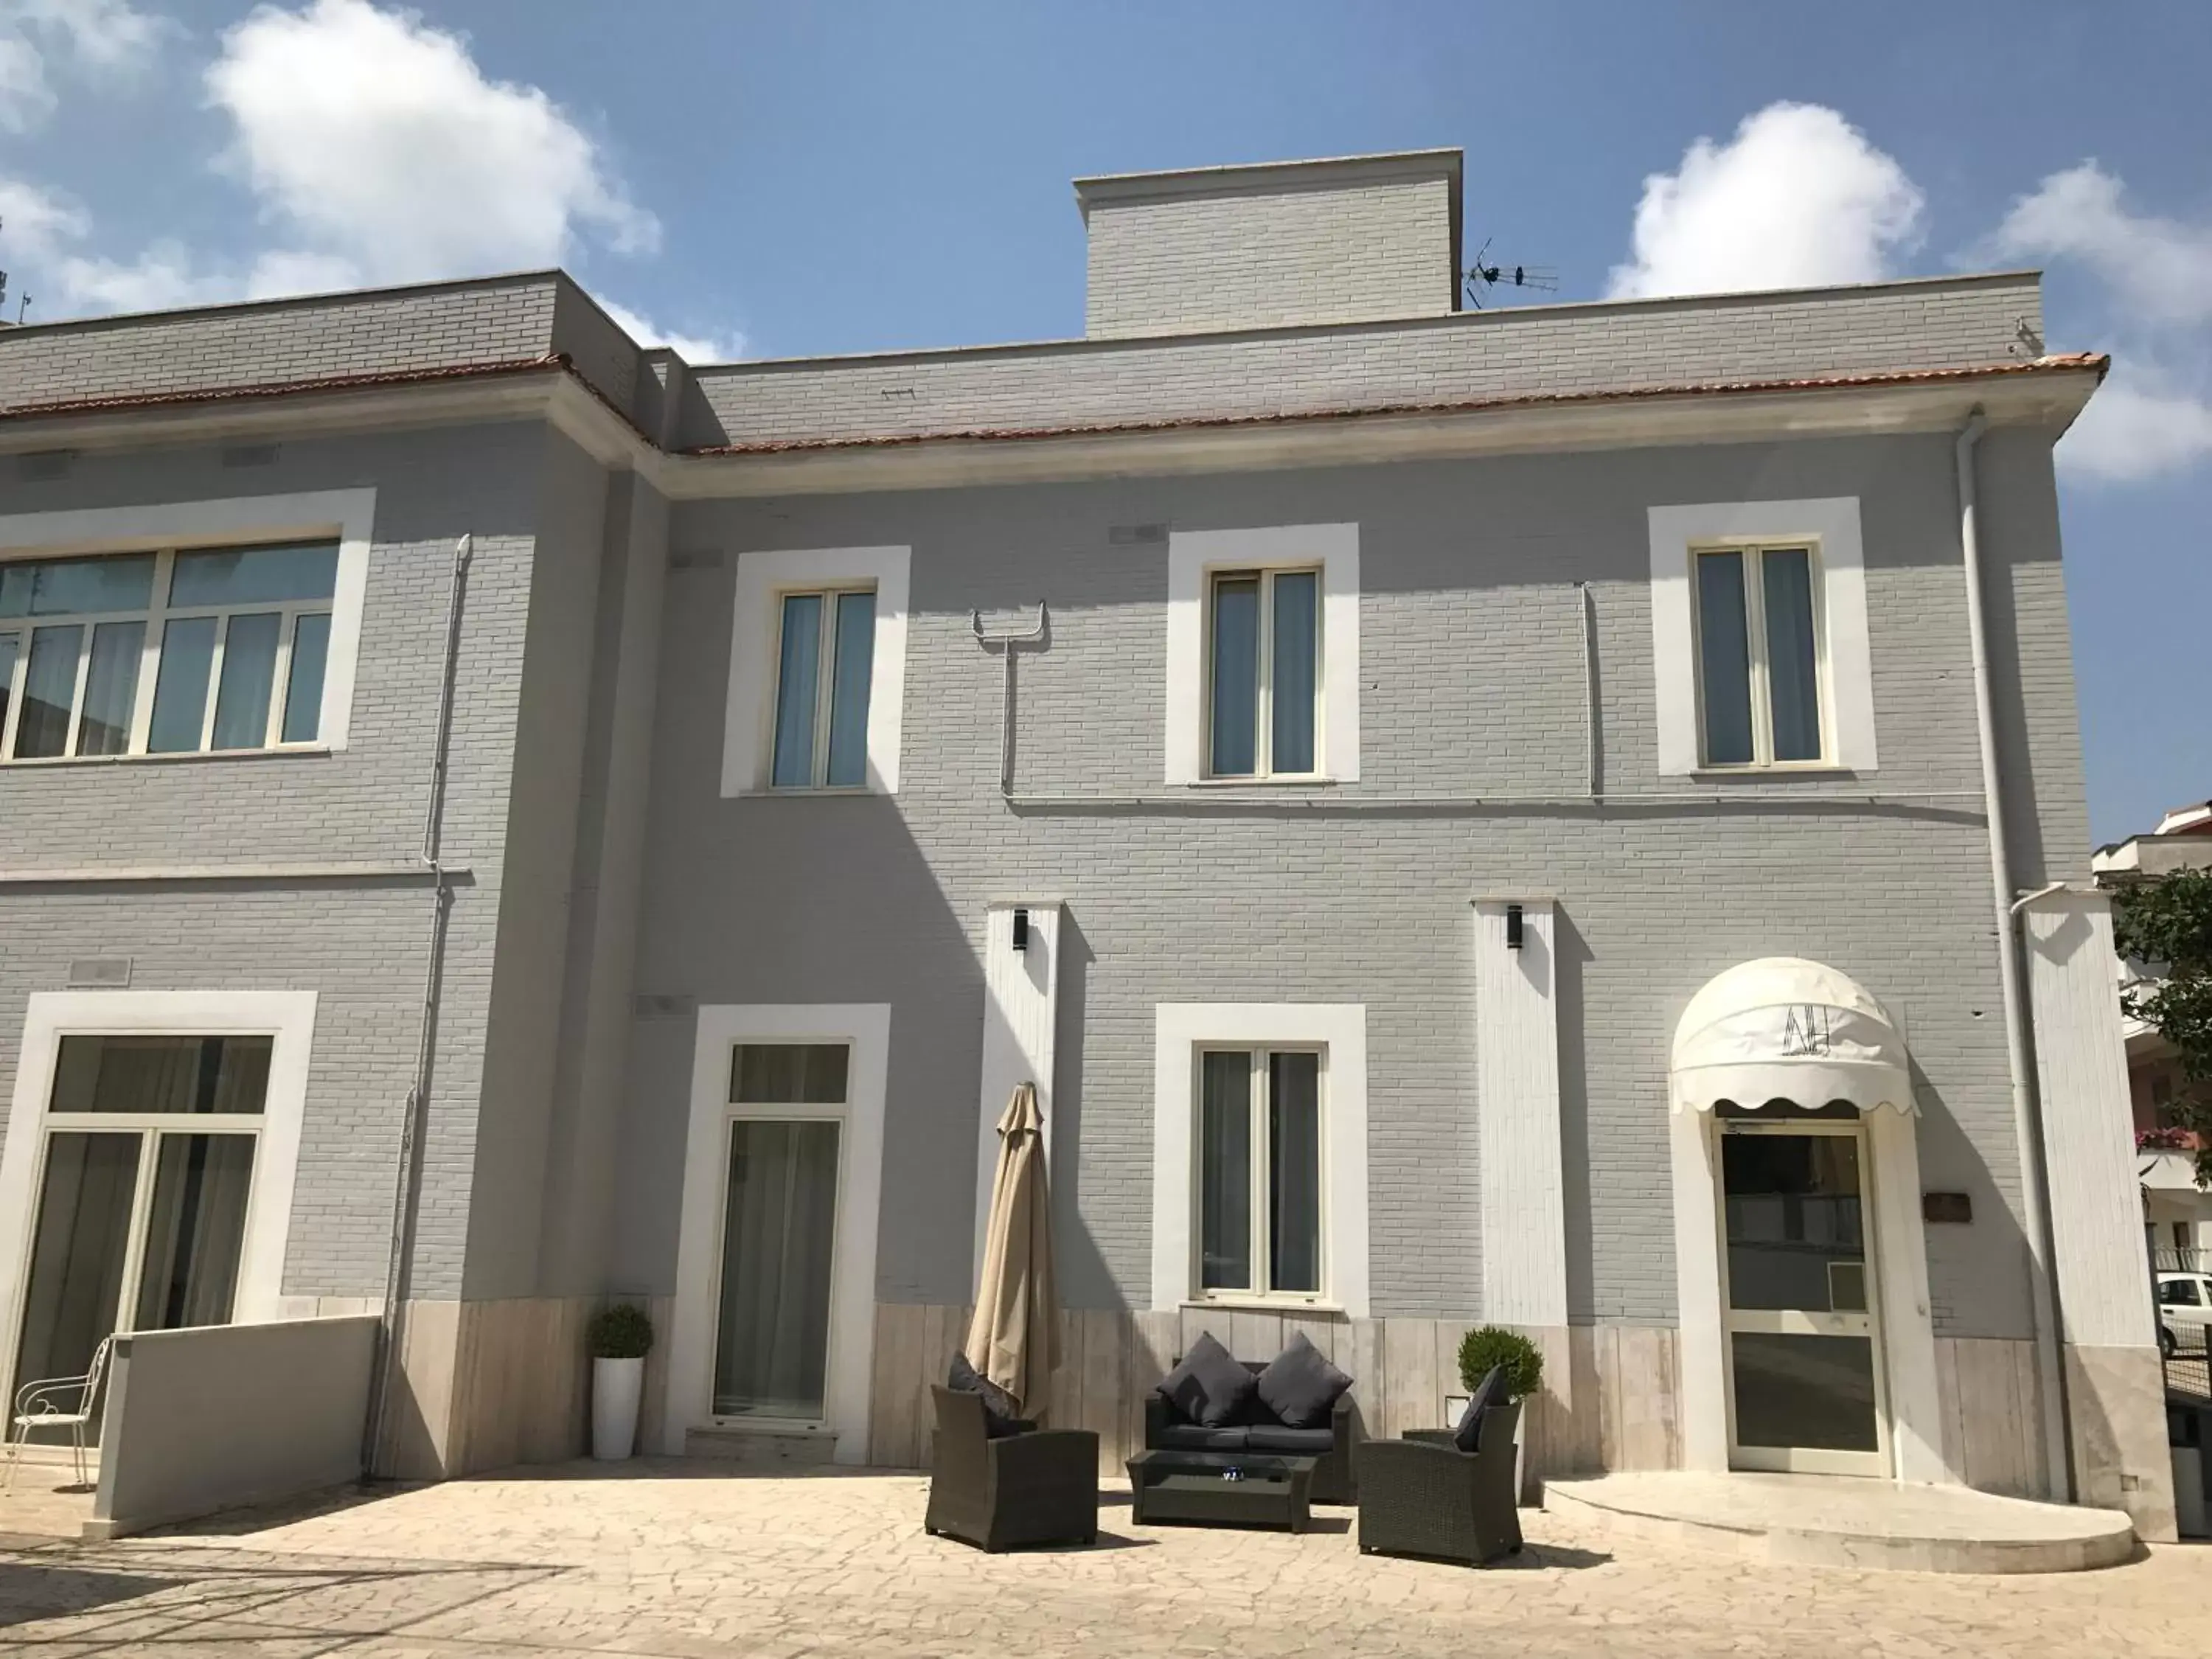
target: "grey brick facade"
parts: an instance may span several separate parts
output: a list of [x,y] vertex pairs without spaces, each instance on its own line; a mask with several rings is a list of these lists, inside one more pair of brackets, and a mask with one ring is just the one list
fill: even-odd
[[1075,185],[1087,229],[1086,335],[1094,338],[1449,313],[1458,308],[1460,155],[1445,151],[1395,157],[1083,179]]

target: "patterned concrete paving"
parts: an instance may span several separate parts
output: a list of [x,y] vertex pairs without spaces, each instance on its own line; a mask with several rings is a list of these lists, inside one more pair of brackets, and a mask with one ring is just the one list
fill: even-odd
[[921,1533],[924,1481],[910,1475],[739,1477],[694,1464],[651,1462],[605,1470],[585,1463],[531,1470],[102,1545],[0,1548],[0,1651],[77,1659],[128,1654],[511,1659],[527,1655],[801,1655],[1240,1656],[1735,1656],[2087,1654],[2201,1659],[2212,1649],[2212,1549],[2169,1546],[2109,1571],[2040,1578],[1972,1578],[1784,1568],[1631,1541],[1547,1514],[1526,1516],[1532,1547],[1515,1564],[1485,1572],[1358,1555],[1342,1511],[1307,1536],[1131,1525],[1125,1493],[1111,1493],[1099,1548],[990,1557]]

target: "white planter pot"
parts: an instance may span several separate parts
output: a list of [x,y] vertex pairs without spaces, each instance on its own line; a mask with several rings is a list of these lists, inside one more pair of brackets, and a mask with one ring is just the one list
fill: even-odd
[[592,1362],[592,1455],[599,1461],[618,1461],[631,1457],[635,1443],[645,1361],[642,1358],[595,1358]]

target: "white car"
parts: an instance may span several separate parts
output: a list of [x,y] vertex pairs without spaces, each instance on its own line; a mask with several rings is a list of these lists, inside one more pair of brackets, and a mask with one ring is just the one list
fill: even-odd
[[2209,1326],[2212,1326],[2212,1274],[2187,1272],[2160,1272],[2156,1274],[2160,1346],[2162,1354],[2170,1358],[2179,1347],[2207,1348]]

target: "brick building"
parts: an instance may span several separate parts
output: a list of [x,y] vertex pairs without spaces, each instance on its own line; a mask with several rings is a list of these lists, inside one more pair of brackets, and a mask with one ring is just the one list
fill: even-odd
[[1546,1468],[1796,1468],[2124,1504],[2147,1535],[2172,1535],[2159,1372],[2131,1191],[2127,1100],[2102,900],[2070,884],[2087,842],[2051,453],[2104,362],[2044,352],[2037,277],[2007,272],[1821,290],[1462,311],[1456,151],[1081,181],[1091,252],[1083,340],[709,366],[638,347],[560,272],[21,328],[0,336],[1,921],[0,1360],[66,1367],[110,1328],[391,1309],[386,1468],[450,1474],[570,1450],[580,1431],[579,1324],[610,1293],[649,1297],[658,1322],[647,1431],[665,1449],[907,1463],[972,1285],[991,1124],[1016,1081],[1037,1083],[1049,1122],[1068,1353],[1054,1413],[1127,1440],[1144,1390],[1200,1327],[1255,1358],[1304,1328],[1356,1375],[1375,1433],[1436,1419],[1468,1323],[1528,1328],[1552,1358],[1529,1431]]

